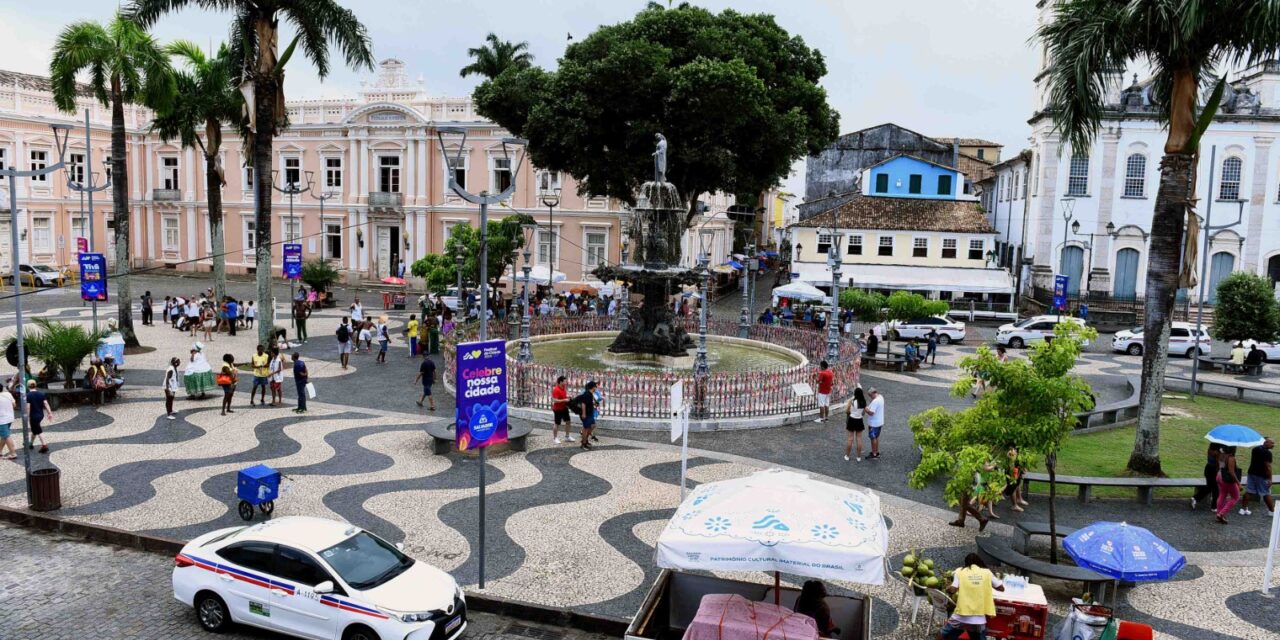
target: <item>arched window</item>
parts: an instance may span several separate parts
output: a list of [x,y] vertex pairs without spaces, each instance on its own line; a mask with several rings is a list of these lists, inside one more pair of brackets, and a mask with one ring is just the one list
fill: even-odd
[[1243,162],[1241,158],[1237,157],[1229,157],[1223,160],[1222,169],[1222,175],[1220,183],[1219,199],[1226,200],[1238,200],[1240,197],[1240,192],[1242,169]]
[[1077,153],[1072,155],[1070,162],[1067,189],[1067,196],[1085,196],[1088,192],[1089,155],[1085,154]]
[[1146,157],[1138,152],[1129,156],[1126,162],[1126,168],[1124,188],[1124,197],[1139,198],[1145,197],[1145,183]]

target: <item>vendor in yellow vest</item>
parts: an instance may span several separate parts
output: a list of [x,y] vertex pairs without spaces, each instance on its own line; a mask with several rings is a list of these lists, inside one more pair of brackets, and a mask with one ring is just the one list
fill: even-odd
[[941,637],[947,640],[957,640],[963,632],[967,631],[969,640],[985,640],[987,618],[996,615],[993,591],[1004,591],[1003,582],[995,577],[977,553],[970,553],[965,558],[963,567],[955,570],[952,582],[946,591],[956,594],[956,608],[941,630]]

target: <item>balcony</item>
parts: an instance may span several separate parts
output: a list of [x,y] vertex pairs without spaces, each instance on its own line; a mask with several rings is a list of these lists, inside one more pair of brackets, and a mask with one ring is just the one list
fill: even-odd
[[403,194],[398,192],[370,192],[368,196],[368,204],[371,209],[401,210],[403,203]]
[[178,189],[157,189],[153,189],[153,201],[160,202],[175,202],[181,200],[181,191]]

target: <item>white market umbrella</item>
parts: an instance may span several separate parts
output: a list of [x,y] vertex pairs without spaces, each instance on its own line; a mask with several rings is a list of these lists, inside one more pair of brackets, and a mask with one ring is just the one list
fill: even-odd
[[829,302],[829,296],[821,290],[805,282],[797,281],[772,289],[772,295],[774,299],[787,298],[804,301],[812,301]]
[[[553,283],[552,277],[555,283],[563,282],[568,278],[563,272],[555,271],[548,275],[549,269],[545,266],[535,266],[530,269],[529,280],[530,284],[538,286],[545,286]],[[514,278],[510,271],[504,277],[505,280],[512,281],[518,286],[525,282],[523,268],[515,270]]]
[[794,472],[772,469],[739,479],[703,484],[689,494],[660,535],[655,552],[657,565],[664,568],[712,571],[764,571],[777,573],[784,572],[810,577],[879,585],[885,584],[884,563],[888,548],[888,531],[881,513],[879,498],[872,493],[827,484]]

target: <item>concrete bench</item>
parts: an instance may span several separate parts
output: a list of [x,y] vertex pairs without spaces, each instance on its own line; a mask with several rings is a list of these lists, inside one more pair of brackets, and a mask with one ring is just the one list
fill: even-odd
[[[452,451],[456,450],[456,436],[453,422],[449,421],[429,422],[425,427],[426,432],[432,440],[432,450],[434,455],[445,455]],[[511,450],[520,451],[527,451],[527,438],[531,432],[531,426],[523,421],[519,424],[509,424],[508,431],[508,445]]]
[[1112,579],[1087,569],[1072,565],[1054,564],[1027,556],[1014,550],[1004,539],[987,536],[976,539],[980,555],[989,563],[1006,565],[1027,573],[1070,582],[1078,582],[1099,601],[1104,601],[1108,584]]
[[[1087,503],[1091,497],[1091,488],[1095,486],[1120,487],[1136,488],[1137,499],[1147,505],[1151,505],[1153,501],[1154,488],[1198,488],[1204,485],[1204,478],[1108,477],[1090,477],[1059,475],[1055,478],[1058,484],[1076,485],[1078,489],[1078,498],[1081,503]],[[1032,472],[1023,475],[1023,490],[1029,492],[1029,484],[1031,481],[1049,483],[1048,474]]]
[[[1244,392],[1263,393],[1280,395],[1280,388],[1270,388],[1262,386],[1245,384],[1233,382],[1226,382],[1197,378],[1195,382],[1195,393],[1202,393],[1205,385],[1222,387],[1235,390],[1236,400],[1244,400]],[[1192,382],[1189,377],[1181,376],[1166,376],[1166,381],[1172,381],[1183,382],[1190,386]]]
[[[1047,536],[1051,534],[1050,526],[1048,522],[1020,521],[1015,524],[1015,535],[1017,533],[1019,545],[1016,550],[1025,554],[1028,547],[1031,536],[1036,535]],[[1056,532],[1056,537],[1060,538],[1064,538],[1075,532],[1076,529],[1063,526],[1058,526]]]
[[1077,413],[1078,422],[1076,428],[1085,429],[1090,427],[1111,425],[1120,422],[1137,418],[1139,408],[1140,378],[1136,376],[1126,376],[1126,383],[1130,389],[1130,395],[1125,399],[1106,404],[1096,406],[1090,411]]
[[893,369],[899,372],[903,372],[906,367],[905,357],[900,354],[877,354],[873,356],[865,354],[861,356],[861,364],[864,366],[877,366],[886,369]]
[[98,389],[79,387],[69,389],[60,387],[51,387],[44,390],[51,409],[57,410],[65,403],[77,403],[90,402],[97,406],[115,399],[122,384],[113,384],[103,389]]

